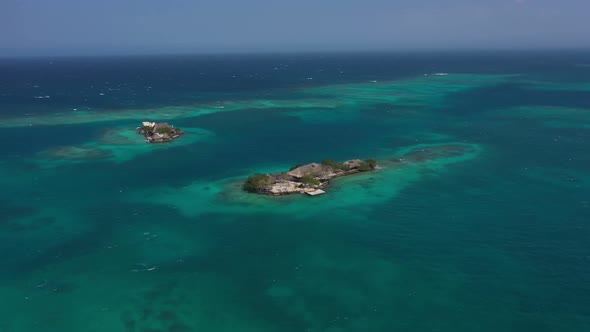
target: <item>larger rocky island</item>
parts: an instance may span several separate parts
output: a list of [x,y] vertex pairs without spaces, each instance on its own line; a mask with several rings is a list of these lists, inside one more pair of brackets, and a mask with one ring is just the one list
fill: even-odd
[[373,159],[368,159],[364,161],[357,159],[340,163],[327,159],[320,164],[314,163],[294,166],[288,172],[269,174],[256,174],[249,177],[243,184],[243,189],[249,192],[260,194],[280,196],[297,193],[303,193],[313,196],[325,193],[322,189],[328,186],[331,180],[335,178],[374,170],[378,163]]

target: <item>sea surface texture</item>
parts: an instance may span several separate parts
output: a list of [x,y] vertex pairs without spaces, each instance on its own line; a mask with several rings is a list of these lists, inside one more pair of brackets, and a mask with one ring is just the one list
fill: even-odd
[[[289,331],[484,331],[590,331],[590,53],[558,52],[496,53],[271,55],[24,59],[0,61],[0,332],[87,332]],[[375,158],[381,164],[377,171],[335,180],[323,196],[265,197],[242,192],[241,184],[249,174],[283,171],[294,165],[329,159]],[[171,144],[150,145],[134,130],[143,121],[167,122],[187,132]]]

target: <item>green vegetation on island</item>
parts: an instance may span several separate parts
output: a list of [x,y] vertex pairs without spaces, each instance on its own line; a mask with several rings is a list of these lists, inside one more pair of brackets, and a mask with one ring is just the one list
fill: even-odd
[[372,159],[368,159],[360,163],[359,168],[360,171],[368,171],[373,170],[375,169],[377,164],[376,160]]
[[270,176],[265,174],[255,174],[253,175],[248,177],[248,179],[244,182],[243,187],[244,190],[250,192],[260,192],[270,185],[271,185]]
[[321,184],[320,180],[319,180],[315,178],[310,174],[306,174],[308,175],[304,175],[301,179],[301,183],[305,184],[303,185],[314,186],[318,186]]
[[342,170],[346,171],[350,169],[350,167],[349,166],[344,164],[345,163],[339,163],[334,161],[330,159],[326,159],[322,161],[322,165],[331,167],[336,170]]

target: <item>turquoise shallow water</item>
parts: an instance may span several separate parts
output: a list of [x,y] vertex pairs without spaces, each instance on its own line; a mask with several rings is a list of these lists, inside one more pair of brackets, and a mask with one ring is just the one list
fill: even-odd
[[[0,331],[547,331],[587,331],[590,327],[590,154],[590,70],[578,64],[589,62],[590,54],[500,54],[365,55],[123,58],[99,59],[4,60],[0,65],[0,236]],[[251,173],[280,171],[298,163],[356,158],[378,158],[381,168],[376,172],[335,181],[323,197],[258,197],[240,191],[240,182]],[[188,133],[173,144],[151,146],[132,132],[141,120],[169,121]]]

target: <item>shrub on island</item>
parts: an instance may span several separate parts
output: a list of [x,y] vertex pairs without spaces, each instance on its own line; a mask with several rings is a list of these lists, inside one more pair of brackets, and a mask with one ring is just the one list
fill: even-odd
[[180,131],[180,130],[176,128],[164,127],[159,127],[158,129],[157,127],[156,133],[164,135],[166,134],[171,135],[175,133]]
[[269,175],[264,174],[255,174],[253,175],[248,177],[248,178],[243,185],[243,189],[246,191],[251,192],[261,192],[263,189],[271,184]]
[[350,169],[350,167],[349,166],[342,163],[339,163],[330,159],[326,159],[322,161],[321,164],[325,166],[328,166],[335,170],[342,170],[346,171]]
[[368,159],[360,163],[358,169],[361,173],[362,172],[370,171],[375,169],[377,164],[376,160],[372,159]]
[[371,170],[374,170],[375,169],[377,165],[377,161],[374,159],[369,159],[365,160],[365,163],[369,166]]
[[305,174],[301,179],[301,182],[306,185],[313,186],[318,186],[322,183],[320,181],[309,174]]

